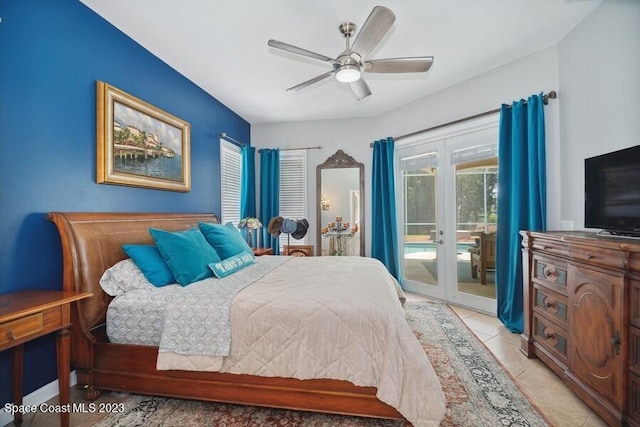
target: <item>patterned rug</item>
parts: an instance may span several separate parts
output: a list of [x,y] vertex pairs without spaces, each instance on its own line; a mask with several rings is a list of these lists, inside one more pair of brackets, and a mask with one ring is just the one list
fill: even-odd
[[[447,412],[441,426],[548,426],[544,420],[493,356],[448,306],[433,302],[412,302],[406,304],[405,310],[409,324],[428,355],[442,384],[447,401]],[[176,399],[131,395],[123,400],[125,408],[124,412],[109,415],[96,425],[101,427],[124,426],[192,426],[259,427],[328,426],[406,427],[411,424],[405,422],[333,415]]]

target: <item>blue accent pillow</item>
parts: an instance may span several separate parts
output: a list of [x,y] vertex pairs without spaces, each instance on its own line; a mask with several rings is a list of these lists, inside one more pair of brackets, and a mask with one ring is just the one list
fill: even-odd
[[153,245],[138,245],[126,244],[122,246],[124,251],[133,261],[142,272],[149,282],[158,287],[176,283],[175,278],[165,262],[157,247]]
[[245,251],[249,253],[253,258],[253,252],[236,227],[231,222],[224,225],[211,223],[201,223],[199,225],[201,231],[210,245],[214,248],[222,260],[226,259]]
[[192,283],[212,276],[212,271],[208,268],[208,264],[219,262],[220,258],[212,246],[208,244],[202,233],[197,229],[193,229],[185,231],[173,232],[152,228],[149,231],[156,243],[158,249],[168,267],[179,284],[185,286]]
[[252,252],[244,251],[239,254],[223,260],[217,263],[210,263],[209,267],[213,273],[218,278],[223,278],[232,274],[246,267],[255,263],[255,259]]

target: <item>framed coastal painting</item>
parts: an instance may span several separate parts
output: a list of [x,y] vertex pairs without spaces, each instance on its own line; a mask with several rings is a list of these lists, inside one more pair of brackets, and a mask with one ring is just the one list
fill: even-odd
[[190,191],[190,127],[189,123],[102,81],[97,81],[97,182],[101,183],[141,187],[184,192]]

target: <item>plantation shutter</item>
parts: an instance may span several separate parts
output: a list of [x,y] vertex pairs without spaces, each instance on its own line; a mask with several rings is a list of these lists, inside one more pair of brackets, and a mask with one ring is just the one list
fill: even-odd
[[242,164],[240,147],[221,139],[220,144],[221,184],[221,223],[233,222],[236,226],[240,220],[240,201]]
[[[280,152],[280,191],[279,202],[280,206],[279,213],[283,218],[299,219],[306,218],[306,150],[289,150]],[[287,239],[287,235],[283,234],[280,238],[280,245],[286,245],[288,240],[290,245],[297,245],[306,244],[306,236],[299,240],[293,239]]]

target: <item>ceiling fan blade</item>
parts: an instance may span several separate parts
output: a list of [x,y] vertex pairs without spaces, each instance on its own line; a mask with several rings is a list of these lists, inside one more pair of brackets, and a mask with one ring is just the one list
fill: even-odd
[[314,78],[287,89],[287,91],[294,90],[292,91],[297,91],[304,88],[321,81],[333,75],[336,71],[332,70],[328,72],[318,76]]
[[371,91],[365,80],[361,78],[356,81],[348,84],[350,88],[355,97],[359,100],[361,100],[371,95]]
[[361,58],[365,58],[380,41],[389,30],[393,24],[396,18],[393,12],[388,8],[381,6],[376,6],[367,19],[358,33],[350,51],[360,54]]
[[394,58],[370,60],[364,62],[363,67],[365,72],[380,73],[398,73],[427,72],[431,67],[434,59],[431,55],[427,57],[416,57]]
[[268,41],[268,45],[272,47],[286,51],[292,53],[304,56],[314,59],[326,62],[332,63],[336,62],[336,60],[320,54],[279,41],[272,39]]

